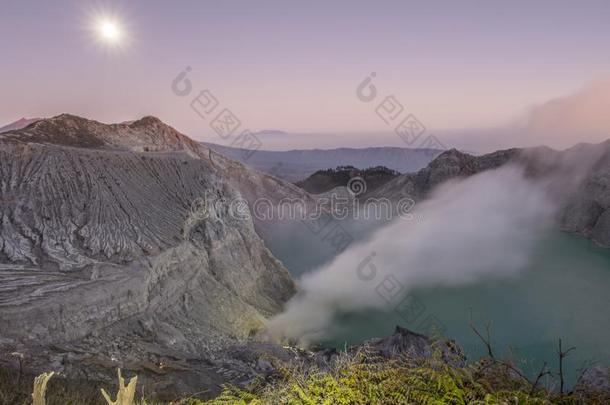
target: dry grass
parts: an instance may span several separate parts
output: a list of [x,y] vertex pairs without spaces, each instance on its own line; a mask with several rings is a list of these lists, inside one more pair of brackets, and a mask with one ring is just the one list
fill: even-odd
[[[372,357],[363,352],[350,355],[342,353],[329,371],[295,365],[275,364],[280,371],[279,376],[270,381],[258,380],[244,390],[226,385],[221,395],[209,402],[189,397],[172,405],[283,404],[342,404],[346,405],[381,404],[494,404],[545,405],[610,404],[610,395],[579,397],[573,394],[560,396],[541,387],[537,387],[500,364],[490,368],[490,359],[461,367],[450,365],[437,354],[431,358],[423,360],[404,357],[390,360]],[[33,404],[38,405],[153,405],[144,399],[136,399],[137,377],[131,378],[127,386],[120,372],[118,390],[115,400],[104,390],[85,382],[67,381],[57,377],[51,379],[53,373],[45,374],[28,380],[20,379],[28,391],[8,389],[7,381],[17,377],[0,370],[0,404],[15,405]]]
[[48,382],[55,373],[51,372],[49,373],[44,373],[38,376],[34,380],[32,397],[33,399],[33,405],[46,405],[46,390]]
[[107,392],[103,389],[101,389],[101,393],[109,405],[134,405],[135,392],[137,383],[137,376],[131,378],[127,386],[125,385],[125,381],[121,374],[121,370],[118,368],[118,375],[119,385],[117,394],[116,401],[112,400]]

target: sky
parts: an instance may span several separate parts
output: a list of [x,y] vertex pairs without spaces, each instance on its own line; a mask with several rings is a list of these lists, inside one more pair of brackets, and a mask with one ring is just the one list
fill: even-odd
[[[610,75],[610,1],[535,1],[490,2],[476,1],[304,1],[92,1],[58,1],[3,0],[0,4],[0,93],[0,125],[24,117],[47,117],[66,112],[109,123],[135,119],[145,115],[154,115],[197,140],[220,141],[208,125],[213,117],[202,118],[190,108],[190,100],[207,88],[219,102],[219,108],[229,108],[245,128],[254,131],[274,129],[303,134],[391,133],[392,129],[374,111],[386,96],[392,96],[430,130],[443,131],[504,126],[519,121],[552,100],[574,94]],[[118,46],[103,44],[95,30],[100,18],[109,17],[120,27],[123,39]],[[172,82],[187,66],[193,89],[188,97],[177,96],[172,90]],[[360,83],[372,73],[378,96],[373,102],[363,102],[355,92]],[[303,146],[303,138],[321,148],[332,144],[330,136],[314,138],[300,137],[283,141],[284,148]]]

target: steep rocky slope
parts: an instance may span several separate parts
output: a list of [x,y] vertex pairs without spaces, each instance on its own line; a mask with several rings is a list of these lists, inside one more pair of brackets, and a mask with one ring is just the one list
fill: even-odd
[[[108,125],[65,114],[0,136],[0,350],[5,360],[10,352],[24,352],[32,368],[53,369],[77,376],[99,370],[102,376],[122,362],[143,365],[159,372],[159,359],[166,355],[174,359],[207,359],[216,351],[249,335],[262,326],[264,317],[277,313],[296,289],[286,269],[274,258],[256,232],[252,218],[233,215],[229,202],[242,198],[252,201],[261,196],[271,199],[306,196],[301,190],[271,177],[254,172],[199,145],[151,116],[131,123]],[[208,377],[219,373],[205,369]]]
[[558,220],[560,225],[564,230],[578,233],[591,238],[601,245],[610,246],[610,140],[599,144],[580,144],[563,152],[544,147],[527,149],[508,149],[480,156],[473,156],[454,149],[445,152],[439,156],[425,168],[416,172],[403,174],[363,196],[362,199],[371,198],[387,198],[395,200],[405,197],[422,200],[437,186],[450,179],[469,176],[483,171],[497,168],[510,163],[520,165],[525,169],[528,176],[538,179],[554,195],[561,207]]
[[422,199],[435,187],[447,180],[458,177],[466,177],[482,171],[500,167],[516,156],[519,150],[515,149],[496,152],[478,157],[461,152],[455,149],[451,149],[441,154],[426,167],[416,172],[401,175],[378,188],[367,193],[366,197],[384,197],[392,199],[399,199],[403,197]]
[[559,190],[558,194],[562,207],[559,219],[562,227],[567,231],[579,233],[589,237],[603,246],[610,247],[610,140],[597,144],[581,144],[567,150],[559,152],[546,149],[540,150],[533,150],[525,154],[525,158],[530,162],[529,168],[533,175],[544,176],[552,178],[554,189]]

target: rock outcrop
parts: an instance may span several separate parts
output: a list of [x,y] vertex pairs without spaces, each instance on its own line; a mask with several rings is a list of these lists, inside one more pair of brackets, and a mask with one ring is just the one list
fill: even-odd
[[397,200],[406,197],[419,201],[425,199],[439,184],[452,179],[470,176],[486,170],[495,169],[507,164],[521,165],[525,171],[526,175],[537,180],[552,193],[560,205],[558,224],[564,230],[580,234],[590,238],[601,245],[610,247],[610,140],[596,145],[582,144],[563,151],[557,151],[545,147],[526,149],[508,149],[480,156],[473,156],[454,149],[444,152],[425,168],[413,173],[403,174],[361,197],[364,201],[368,198],[386,198]]
[[398,200],[404,197],[413,198],[417,200],[422,200],[437,186],[446,181],[454,178],[467,177],[486,170],[497,168],[505,164],[518,155],[519,150],[515,149],[500,151],[478,157],[461,152],[455,149],[451,149],[442,153],[426,167],[416,172],[401,175],[378,188],[367,193],[363,198],[386,198]]
[[574,391],[579,394],[592,395],[606,394],[610,393],[610,367],[607,366],[598,365],[585,369],[575,386]]
[[214,357],[213,353],[246,338],[262,327],[265,317],[278,313],[284,303],[296,290],[287,269],[275,259],[255,230],[251,216],[232,213],[230,202],[242,199],[252,201],[262,195],[269,199],[308,196],[296,187],[248,169],[203,147],[152,116],[126,124],[108,125],[69,115],[63,115],[0,135],[0,352],[5,360],[11,352],[24,353],[32,369],[52,369],[73,377],[112,374],[115,366],[129,364],[134,368],[164,373],[173,367],[160,365],[192,358],[203,365],[209,381],[227,381],[204,360]]
[[325,193],[339,187],[347,187],[350,180],[357,177],[364,181],[364,186],[369,190],[373,190],[388,182],[399,175],[399,173],[383,166],[378,166],[365,169],[358,169],[352,166],[340,166],[335,169],[329,169],[317,171],[307,178],[295,184],[312,194],[320,194]]

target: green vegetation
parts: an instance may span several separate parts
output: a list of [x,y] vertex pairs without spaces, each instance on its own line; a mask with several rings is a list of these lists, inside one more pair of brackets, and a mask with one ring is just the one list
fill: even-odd
[[220,396],[208,402],[192,400],[185,402],[190,405],[250,404],[309,404],[462,404],[601,404],[608,403],[609,397],[580,397],[574,394],[560,396],[538,386],[540,381],[532,384],[515,372],[508,363],[497,363],[488,359],[466,366],[450,365],[438,355],[430,359],[416,361],[406,358],[393,360],[369,358],[362,353],[352,358],[344,355],[331,371],[303,371],[296,369],[284,369],[280,379],[268,383],[258,382],[243,390],[227,386]]
[[[352,354],[342,353],[328,370],[310,367],[276,364],[278,372],[275,376],[257,380],[245,389],[227,386],[217,398],[207,401],[189,397],[170,404],[175,405],[217,405],[240,404],[244,405],[283,404],[331,405],[336,404],[491,404],[540,405],[605,404],[610,403],[610,394],[570,393],[564,395],[548,389],[545,385],[554,383],[551,373],[543,369],[533,383],[525,378],[511,363],[488,357],[472,364],[464,364],[460,358],[438,350],[429,358],[413,358],[406,356],[389,359],[372,356],[363,351]],[[43,401],[34,404],[43,404],[46,394],[48,404],[78,405],[87,404],[151,405],[159,403],[142,399],[134,400],[137,378],[133,377],[127,386],[119,373],[119,391],[115,403],[108,394],[87,397],[76,394],[78,390],[52,385],[57,379],[52,379],[45,394],[43,384],[49,381],[50,375],[41,375],[35,380],[33,397]],[[0,403],[21,404],[31,404],[32,399],[23,397],[12,401],[0,395]],[[0,394],[4,395],[6,386],[0,383]]]

